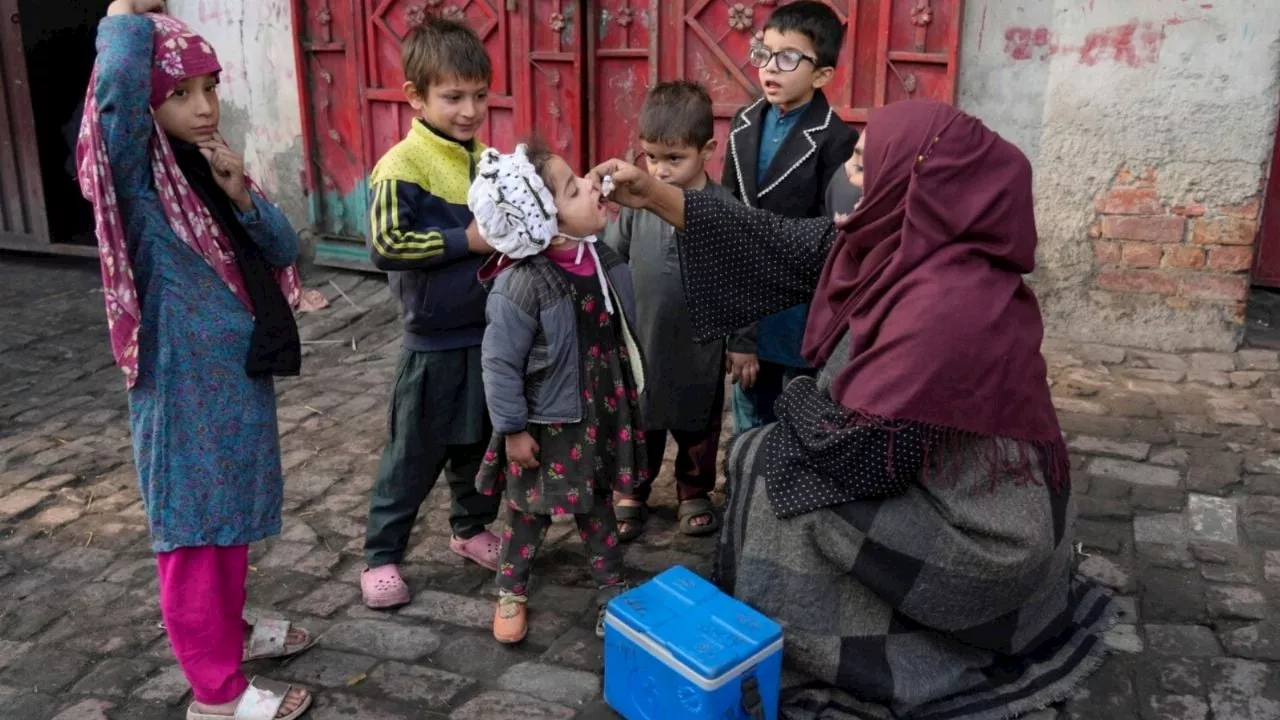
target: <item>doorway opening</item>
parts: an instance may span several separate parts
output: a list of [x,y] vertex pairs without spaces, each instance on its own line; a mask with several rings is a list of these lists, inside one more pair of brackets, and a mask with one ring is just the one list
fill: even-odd
[[1278,123],[1270,169],[1262,199],[1258,230],[1254,245],[1254,254],[1251,272],[1252,285],[1247,302],[1244,345],[1257,348],[1280,350],[1280,123]]
[[86,89],[94,60],[97,23],[105,13],[109,0],[76,1],[19,0],[21,26],[31,100],[50,238],[52,242],[92,247],[96,244],[92,208],[82,197],[76,180],[75,147]]

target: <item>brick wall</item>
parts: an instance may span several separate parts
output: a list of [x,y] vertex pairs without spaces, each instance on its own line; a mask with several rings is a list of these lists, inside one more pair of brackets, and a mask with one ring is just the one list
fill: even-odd
[[1234,318],[1242,320],[1260,208],[1260,194],[1241,204],[1211,207],[1197,203],[1167,205],[1161,198],[1156,169],[1147,168],[1136,174],[1128,169],[1121,169],[1108,190],[1095,200],[1096,221],[1090,229],[1097,269],[1095,284],[1104,291],[1164,296],[1171,307],[1182,308],[1205,303],[1232,306]]

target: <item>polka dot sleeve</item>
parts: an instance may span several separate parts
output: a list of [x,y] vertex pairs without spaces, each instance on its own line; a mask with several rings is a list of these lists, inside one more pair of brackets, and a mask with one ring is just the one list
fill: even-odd
[[802,377],[790,383],[776,405],[778,423],[766,438],[764,471],[766,486],[775,514],[783,519],[851,502],[888,499],[905,493],[910,485],[921,477],[930,450],[937,445],[941,436],[938,430],[912,423],[885,424],[867,422],[858,414],[838,405],[812,378]]
[[837,235],[832,221],[824,218],[800,219],[786,218],[731,202],[702,191],[688,191],[685,204],[685,230],[678,236],[686,295],[697,342],[712,342],[767,316],[811,300],[828,253]]

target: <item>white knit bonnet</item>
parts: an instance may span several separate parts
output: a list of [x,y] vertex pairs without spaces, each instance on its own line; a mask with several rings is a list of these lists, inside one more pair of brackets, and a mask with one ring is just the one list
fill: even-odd
[[612,315],[613,307],[604,270],[593,245],[597,239],[594,235],[580,238],[563,235],[559,230],[554,196],[528,158],[526,145],[520,144],[511,154],[502,154],[492,148],[485,149],[478,160],[476,177],[468,192],[468,205],[475,219],[479,233],[495,250],[514,260],[530,257],[544,252],[558,235],[580,241],[577,262],[581,262],[584,248],[591,251],[604,298],[605,310]]

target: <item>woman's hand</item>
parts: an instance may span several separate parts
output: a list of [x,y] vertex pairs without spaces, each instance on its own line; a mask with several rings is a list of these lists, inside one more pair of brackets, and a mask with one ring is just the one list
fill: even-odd
[[653,185],[658,184],[648,173],[629,163],[617,159],[607,161],[598,166],[592,171],[593,181],[601,185],[605,176],[612,178],[612,191],[607,199],[624,206],[644,210]]
[[537,455],[540,449],[537,443],[528,432],[524,431],[513,435],[508,435],[505,441],[507,458],[523,469],[527,470],[539,467]]
[[165,12],[165,0],[116,0],[108,7],[107,16],[130,14],[161,13]]
[[677,230],[683,230],[685,222],[684,192],[679,188],[659,181],[635,166],[620,160],[614,159],[601,164],[591,171],[591,179],[597,184],[602,184],[605,176],[611,177],[613,191],[606,199],[630,208],[647,210],[673,226]]
[[213,139],[200,143],[200,150],[212,168],[215,181],[242,213],[250,211],[253,207],[253,202],[246,188],[243,159],[226,145],[219,135]]

